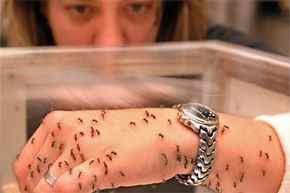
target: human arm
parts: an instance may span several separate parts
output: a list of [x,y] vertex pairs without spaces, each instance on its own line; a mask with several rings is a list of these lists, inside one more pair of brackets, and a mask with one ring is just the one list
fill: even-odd
[[[54,112],[47,116],[38,130],[25,146],[14,166],[20,187],[24,193],[25,185],[28,191],[51,192],[91,192],[93,184],[95,189],[103,189],[122,186],[129,186],[145,184],[160,183],[178,174],[186,174],[192,171],[197,154],[200,137],[180,123],[177,119],[177,110],[169,108],[160,109],[132,109],[97,111]],[[255,192],[259,191],[266,192],[277,192],[283,177],[285,164],[283,152],[276,134],[271,127],[262,122],[226,115],[220,114],[221,127],[217,139],[217,154],[216,161],[210,176],[205,183],[214,189],[218,188],[221,192]],[[46,183],[42,177],[50,161],[44,162],[44,157],[50,157],[54,165],[51,169],[58,178],[53,188]],[[71,147],[76,155],[75,161],[71,154]],[[94,134],[91,138],[91,126],[94,127]],[[99,179],[94,184],[94,174]],[[106,167],[103,162],[108,166],[108,173],[105,175]],[[35,175],[31,179],[30,172],[34,171]],[[39,164],[42,170],[38,173],[37,168]],[[76,143],[81,143],[79,152]],[[55,147],[51,147],[53,141],[56,141]],[[62,161],[62,168],[59,168],[59,161]],[[59,149],[62,143],[64,149]],[[84,161],[79,155],[84,155]],[[94,159],[94,165],[89,164]],[[82,177],[78,178],[80,170]],[[98,165],[97,157],[101,160]],[[224,125],[228,126],[228,129],[224,129]],[[32,164],[31,169],[26,166]],[[77,133],[77,142],[74,138]],[[64,160],[69,163],[67,167]],[[74,168],[70,174],[70,168]],[[244,176],[240,183],[240,177]],[[96,132],[97,128],[101,135]],[[112,151],[116,152],[115,157]],[[260,151],[263,152],[260,158]],[[81,182],[81,191],[79,184]],[[83,137],[80,132],[84,133]],[[40,157],[41,161],[36,158]],[[111,156],[112,160],[107,155]]]

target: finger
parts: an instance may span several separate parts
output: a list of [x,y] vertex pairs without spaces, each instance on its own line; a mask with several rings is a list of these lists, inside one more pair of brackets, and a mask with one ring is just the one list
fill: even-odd
[[[96,191],[94,190],[113,188],[114,184],[110,181],[112,181],[110,178],[114,175],[109,175],[109,170],[114,168],[109,168],[110,166],[113,167],[113,166],[99,159],[99,163],[96,159],[90,159],[78,165],[71,170],[65,173],[57,179],[54,187],[49,186],[45,180],[46,179],[41,179],[41,180],[33,192],[37,193],[38,192],[61,192],[65,193],[76,192],[83,192],[81,193]],[[122,174],[117,174],[120,175]]]
[[[86,160],[85,159],[84,155],[80,152],[79,152],[77,147],[69,149],[68,147],[67,149],[62,155],[55,160],[54,164],[51,165],[51,167],[49,167],[49,172],[53,177],[57,179],[65,173],[67,172],[71,173],[73,168],[78,165],[84,162]],[[43,175],[40,175],[36,182],[35,180],[32,186],[31,184],[31,187],[34,188],[36,184],[37,184],[44,180],[46,187],[46,191],[43,192],[51,191],[52,187],[45,181],[44,177],[45,173],[44,172]]]
[[47,132],[46,128],[44,128],[42,124],[37,130],[29,140],[24,147],[23,151],[21,153],[18,157],[14,164],[14,169],[18,183],[20,190],[23,190],[28,188],[26,187],[25,189],[25,180],[27,177],[33,161],[39,150],[43,144],[47,136]]
[[53,128],[60,118],[61,119],[69,113],[65,112],[59,111],[54,111],[47,115],[40,126],[26,144],[23,149],[21,153],[17,158],[17,159],[14,164],[14,170],[16,175],[20,190],[23,191],[27,188],[25,184],[26,179],[29,174],[31,166],[33,162],[36,158],[39,151],[45,142],[47,137],[49,134],[49,129],[47,128]]
[[30,168],[29,174],[26,179],[26,185],[33,189],[38,182],[46,172],[55,162],[63,152],[64,146],[63,144],[55,140],[55,138],[51,136],[52,137],[48,137],[39,152],[36,156],[36,158]]

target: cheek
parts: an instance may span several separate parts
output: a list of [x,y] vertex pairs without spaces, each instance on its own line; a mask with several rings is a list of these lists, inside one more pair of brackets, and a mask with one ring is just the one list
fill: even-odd
[[125,23],[123,24],[124,30],[125,33],[129,44],[147,43],[151,43],[156,41],[157,35],[159,31],[159,25],[154,25],[153,21],[152,23],[147,23],[140,25],[141,24],[136,25],[136,24]]
[[53,14],[49,19],[51,28],[55,42],[56,45],[87,45],[92,44],[93,34],[91,29],[87,26],[80,26],[73,23],[68,19],[66,17],[55,14]]
[[145,17],[140,19],[141,20],[132,20],[125,17],[123,18],[122,23],[123,29],[126,35],[128,42],[132,44],[137,43],[151,43],[156,41],[160,26],[159,17],[158,18],[158,13],[157,11],[153,11]]

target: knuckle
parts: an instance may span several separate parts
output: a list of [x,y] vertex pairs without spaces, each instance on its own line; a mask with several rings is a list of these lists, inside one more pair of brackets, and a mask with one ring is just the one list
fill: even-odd
[[59,123],[69,115],[71,114],[67,111],[53,111],[46,115],[46,116],[43,121],[43,125],[44,124],[46,128],[57,128]]
[[43,121],[46,123],[53,123],[58,122],[59,119],[63,117],[66,112],[64,111],[53,111],[49,113],[48,113],[44,119]]

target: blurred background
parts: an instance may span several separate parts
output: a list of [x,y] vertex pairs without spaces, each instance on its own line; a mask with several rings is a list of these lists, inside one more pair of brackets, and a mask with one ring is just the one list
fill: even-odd
[[289,0],[206,0],[210,20],[216,23],[223,24],[230,27],[238,30],[245,33],[254,38],[275,49],[279,52],[285,55],[289,56]]
[[[284,55],[289,56],[289,0],[203,0],[206,2],[210,21],[230,27],[238,30],[258,40],[268,46],[276,50],[280,53]],[[1,26],[5,25],[5,21],[2,20],[2,13],[0,13]],[[1,4],[2,0],[0,0],[0,8],[2,3]]]

